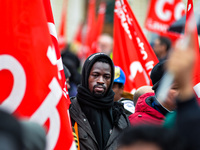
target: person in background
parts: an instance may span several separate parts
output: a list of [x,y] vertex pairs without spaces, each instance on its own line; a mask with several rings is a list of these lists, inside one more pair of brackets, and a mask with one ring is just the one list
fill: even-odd
[[113,38],[108,34],[105,33],[103,34],[98,37],[97,44],[97,50],[100,52],[104,53],[110,57],[112,58],[111,54],[112,56],[113,44]]
[[166,62],[165,66],[168,72],[172,73],[174,76],[174,81],[178,86],[179,92],[175,100],[177,104],[177,115],[175,121],[175,126],[171,127],[171,129],[165,129],[164,127],[160,127],[154,126],[155,127],[144,126],[140,126],[129,129],[122,135],[119,141],[119,145],[118,150],[200,150],[200,108],[197,102],[197,99],[194,92],[192,78],[193,80],[193,72],[195,59],[196,57],[193,42],[192,44],[193,39],[190,39],[189,45],[181,48],[181,45],[176,46],[175,49],[171,54],[168,61]]
[[24,150],[45,150],[46,146],[46,132],[44,128],[38,124],[37,123],[26,120],[21,120],[20,123],[22,127],[23,135],[23,142],[25,147]]
[[137,103],[135,107],[135,113],[129,116],[129,120],[132,126],[143,124],[147,124],[162,125],[164,121],[166,115],[170,112],[176,109],[176,103],[174,100],[178,94],[179,93],[179,89],[177,84],[178,83],[174,82],[170,89],[166,100],[161,102],[158,98],[157,100],[157,90],[161,79],[164,74],[165,70],[165,66],[164,66],[166,61],[161,61],[152,69],[150,77],[152,81],[153,85],[152,89],[154,90],[154,93],[148,93],[141,95],[138,99]]
[[117,139],[122,130],[129,126],[129,122],[126,116],[123,111],[123,104],[113,101],[114,97],[114,93],[112,89],[114,78],[114,65],[110,57],[103,53],[95,53],[87,58],[83,66],[82,73],[82,80],[80,85],[78,88],[78,92],[76,97],[71,98],[71,104],[69,110],[72,124],[75,128],[78,134],[79,146],[81,150],[89,150],[87,149],[96,150],[112,150],[116,149],[117,145]]
[[200,148],[200,110],[193,88],[193,78],[194,64],[196,60],[195,52],[194,37],[193,35],[190,35],[190,40],[188,45],[183,47],[178,43],[175,48],[173,52],[172,52],[166,65],[167,70],[174,75],[174,79],[177,83],[179,87],[179,93],[176,100],[177,104],[177,108],[176,112],[177,112],[175,119],[175,128],[180,136],[182,137],[185,143],[185,149],[188,150],[199,150]]
[[168,55],[171,48],[171,43],[170,39],[169,39],[165,37],[159,36],[161,37],[159,37],[155,40],[153,45],[153,49],[156,55],[159,60],[159,61],[163,61],[166,60]]
[[114,99],[114,101],[117,101],[123,103],[124,107],[124,110],[128,117],[130,115],[135,112],[134,111],[135,109],[134,104],[132,98],[133,100],[133,95],[131,94],[129,92],[129,96],[130,95],[132,95],[131,99],[124,97],[122,96],[128,95],[126,91],[126,94],[123,93],[125,93],[124,91],[124,86],[126,79],[124,71],[118,66],[115,66],[115,72],[114,83],[112,89],[113,90],[115,94]]
[[13,116],[7,112],[3,110],[0,110],[0,150],[22,150],[24,149],[23,136],[23,128],[18,120]]
[[81,76],[78,70],[79,70],[80,65],[80,61],[78,57],[73,53],[70,50],[70,45],[69,43],[67,47],[65,47],[65,48],[61,55],[63,63],[69,70],[69,71],[71,74],[70,79],[69,77],[70,83],[70,89],[68,90],[69,94],[70,97],[75,96],[76,96],[77,92],[77,86],[80,84],[81,80]]
[[66,66],[63,64],[63,67],[66,80],[66,84],[68,91],[70,88],[70,80],[69,80],[71,76],[71,74]]
[[140,96],[146,93],[154,93],[153,89],[152,91],[152,86],[143,86],[139,88],[138,88],[134,94],[133,98],[134,106],[136,106],[137,101]]
[[183,146],[182,142],[177,134],[171,130],[166,129],[161,127],[162,126],[138,126],[136,127],[131,127],[125,130],[121,135],[119,139],[119,145],[117,149],[118,150],[183,150],[184,146]]

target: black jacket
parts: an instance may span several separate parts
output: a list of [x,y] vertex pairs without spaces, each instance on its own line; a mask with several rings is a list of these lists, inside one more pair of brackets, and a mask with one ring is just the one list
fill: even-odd
[[[70,101],[72,102],[69,110],[72,122],[73,125],[76,121],[78,125],[78,133],[80,145],[80,149],[83,150],[99,150],[99,147],[96,139],[92,131],[92,129],[85,115],[82,111],[78,102],[76,98],[74,98]],[[129,122],[128,119],[122,110],[122,105],[117,102],[113,107],[112,109],[113,111],[114,125],[113,130],[109,133],[111,133],[106,146],[105,149],[106,150],[116,150],[117,146],[117,140],[121,131],[128,127],[129,126]]]

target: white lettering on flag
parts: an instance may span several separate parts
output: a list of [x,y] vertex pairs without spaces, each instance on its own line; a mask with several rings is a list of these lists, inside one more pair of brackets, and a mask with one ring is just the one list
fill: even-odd
[[47,52],[47,56],[52,64],[52,65],[56,65],[57,63],[57,61],[55,49],[54,47],[49,46]]
[[31,117],[30,119],[31,121],[35,121],[41,124],[42,125],[48,120],[46,119],[50,119],[50,125],[49,130],[47,136],[48,145],[47,143],[47,149],[53,149],[55,146],[57,142],[59,136],[60,130],[60,119],[58,111],[56,107],[60,100],[62,95],[62,90],[56,78],[54,77],[51,82],[50,81],[49,87],[51,90],[50,92],[44,100],[42,104],[41,105]]
[[18,61],[18,60],[13,57],[9,55],[0,55],[0,71],[4,69],[8,70],[12,73],[14,81],[11,93],[10,94],[2,103],[0,106],[1,109],[5,109],[11,113],[12,113],[17,109],[21,102],[24,96],[26,88],[26,76],[24,70],[22,66]]
[[50,34],[56,38],[58,40],[57,36],[56,29],[55,25],[52,23],[48,22],[48,26]]
[[165,10],[164,12],[164,7],[166,3],[173,4],[174,0],[158,0],[155,6],[155,11],[157,15],[159,18],[160,19],[164,21],[169,21],[172,15],[172,12],[169,10]]
[[195,92],[199,99],[200,97],[200,83],[196,84],[193,88]]

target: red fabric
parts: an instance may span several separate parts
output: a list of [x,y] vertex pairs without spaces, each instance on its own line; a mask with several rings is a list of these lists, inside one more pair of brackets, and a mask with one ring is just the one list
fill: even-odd
[[[95,17],[93,21],[93,23],[91,27],[88,32],[89,32],[86,36],[86,37],[89,36],[88,42],[86,46],[88,47],[88,50],[86,56],[87,57],[97,52],[97,48],[96,46],[97,40],[102,31],[104,23],[105,14],[106,10],[106,4],[105,2],[101,2],[99,6],[98,15],[97,21],[95,16],[92,17]],[[96,14],[95,10],[93,13]],[[90,23],[89,21],[88,24]],[[89,15],[88,16],[89,18]]]
[[82,22],[79,26],[74,38],[73,42],[76,43],[83,43],[83,39],[82,38],[83,34],[82,31],[83,33],[83,28],[84,26]]
[[180,37],[179,36],[178,34],[174,34],[170,32],[167,32],[167,30],[172,23],[177,20],[181,18],[185,13],[185,7],[183,2],[181,1],[183,0],[175,0],[171,1],[167,0],[151,0],[150,3],[146,19],[145,23],[145,27],[149,30],[155,32],[162,35],[163,36],[167,36],[174,40],[175,40]]
[[66,33],[66,27],[65,29],[66,25],[66,21],[67,7],[67,1],[69,0],[64,0],[63,3],[62,13],[61,16],[61,20],[59,28],[58,36],[58,40],[59,50],[62,51],[66,45],[65,37]]
[[139,97],[137,102],[136,105],[135,109],[135,113],[129,116],[129,120],[131,125],[133,126],[145,124],[152,125],[162,125],[163,121],[164,123],[165,116],[147,104],[145,101],[148,97],[156,95],[153,93],[147,93]]
[[90,53],[89,51],[88,56],[95,53],[100,52],[97,50],[97,46],[96,46],[98,38],[102,32],[103,27],[104,23],[105,14],[106,10],[106,4],[105,2],[101,2],[100,7],[99,5],[98,16],[96,23],[94,28],[93,26],[93,32],[92,30],[93,35],[91,44],[90,49]]
[[[96,13],[95,9],[96,5],[96,0],[89,0],[88,2],[88,6],[87,21],[86,28],[85,27],[83,24],[80,25],[78,30],[76,34],[74,39],[74,43],[78,48],[78,54],[79,58],[84,59],[93,54],[97,52],[98,52],[96,44],[99,36],[102,32],[104,23],[106,8],[106,4],[105,2],[101,2],[99,6],[97,20],[96,17]],[[84,30],[86,29],[86,32]]]
[[158,60],[147,40],[142,31],[129,5],[127,1],[128,0],[116,0],[115,2],[114,27],[114,44],[113,57],[113,61],[116,66],[120,66],[125,73],[126,77],[125,89],[126,91],[134,93],[135,90],[140,87],[144,85],[151,85],[150,74],[150,73],[152,69],[158,62]]
[[[196,23],[194,15],[193,6],[193,2],[192,0],[188,0],[187,7],[187,8],[186,20],[185,31],[187,37],[187,32],[192,30],[192,35],[194,38],[194,40],[192,41],[195,46],[196,60],[194,67],[194,80],[193,78],[194,85],[194,89],[199,100],[200,103],[200,55],[199,48],[198,35]],[[190,28],[194,28],[195,29],[190,29]]]
[[[28,119],[37,122],[42,125],[44,125],[47,130],[47,138],[48,142],[47,149],[70,149],[73,139],[67,111],[67,104],[62,91],[62,82],[58,75],[58,71],[56,55],[49,32],[47,25],[47,21],[42,0],[28,1],[30,0],[19,0],[15,1],[11,0],[1,1],[0,10],[0,17],[2,22],[0,25],[1,38],[0,39],[1,43],[0,54],[0,66],[1,94],[0,98],[1,108],[7,108],[10,113],[14,113],[19,117]],[[3,86],[8,84],[8,86]]]
[[93,27],[94,28],[96,24],[96,15],[95,17],[96,13],[95,9],[96,5],[96,0],[89,0],[87,16],[87,30],[85,38],[85,42],[83,43],[84,45],[84,52],[86,52],[86,59],[90,54],[91,47],[93,40],[94,35],[94,31]]
[[[56,30],[53,17],[51,6],[50,0],[43,0],[45,10],[47,19],[47,21],[50,33],[53,43],[53,45],[55,49],[57,58],[58,72],[60,77],[62,81],[62,86],[63,92],[66,98],[66,100],[68,104],[68,109],[70,104],[71,103],[68,95],[67,88],[65,83],[66,81],[64,72],[63,65],[60,52],[58,45],[57,33]],[[49,25],[50,24],[52,25]]]

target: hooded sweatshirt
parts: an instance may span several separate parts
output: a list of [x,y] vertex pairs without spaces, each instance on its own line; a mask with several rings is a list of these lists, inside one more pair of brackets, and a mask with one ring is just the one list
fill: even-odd
[[[111,133],[112,129],[114,125],[113,119],[112,108],[113,104],[114,92],[113,93],[112,88],[114,77],[114,66],[112,61],[108,56],[103,53],[96,53],[88,57],[84,64],[82,71],[82,81],[80,86],[79,84],[78,90],[77,99],[80,104],[80,106],[82,110],[86,116],[89,122],[94,134],[99,146],[99,149],[104,149]],[[108,61],[111,68],[111,83],[107,90],[107,91],[103,97],[98,97],[93,94],[89,89],[88,80],[91,69],[93,65],[101,59],[102,57]]]

